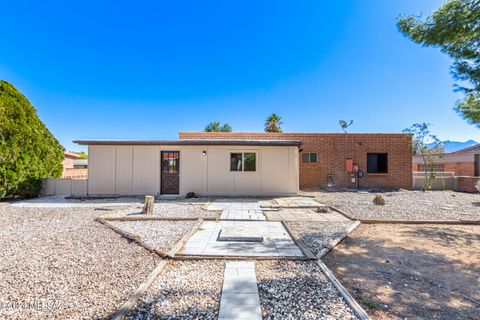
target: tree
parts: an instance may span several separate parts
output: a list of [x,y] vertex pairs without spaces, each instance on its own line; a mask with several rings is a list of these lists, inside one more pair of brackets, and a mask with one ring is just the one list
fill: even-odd
[[281,125],[284,123],[281,121],[281,117],[274,113],[273,113],[265,119],[264,131],[267,132],[283,132],[281,128]]
[[73,153],[75,153],[79,155],[81,157],[78,159],[84,159],[84,160],[88,159],[88,154],[84,151],[77,152],[73,151]]
[[431,189],[434,180],[436,176],[436,173],[433,166],[434,162],[434,156],[438,150],[443,150],[443,144],[435,135],[430,132],[430,124],[424,123],[417,123],[408,128],[404,129],[403,132],[412,134],[412,147],[413,155],[418,155],[422,157],[423,167],[424,165],[425,182],[424,189]]
[[204,128],[204,132],[232,132],[233,129],[232,128],[229,124],[226,123],[222,126],[220,122],[211,122]]
[[0,79],[0,198],[9,197],[30,197],[38,195],[44,178],[51,177],[59,177],[62,172],[63,148],[38,117],[35,109],[26,98],[13,85]]
[[456,90],[464,93],[464,99],[456,102],[454,109],[468,122],[480,128],[480,4],[480,0],[449,0],[424,20],[417,16],[402,16],[397,23],[398,29],[415,42],[427,46],[438,47],[443,52],[449,55],[454,61],[451,72],[454,79],[461,82],[461,85],[455,85]]

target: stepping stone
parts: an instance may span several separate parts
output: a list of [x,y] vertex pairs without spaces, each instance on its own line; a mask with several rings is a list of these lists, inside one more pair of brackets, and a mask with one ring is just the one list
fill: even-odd
[[262,318],[260,302],[255,271],[255,266],[254,262],[243,262],[227,262],[225,268],[224,280],[221,298],[219,315],[218,319],[238,319],[261,320]]
[[252,242],[263,242],[263,236],[259,235],[259,231],[254,228],[249,228],[241,226],[237,226],[227,226],[223,227],[219,234],[218,241],[229,241]]

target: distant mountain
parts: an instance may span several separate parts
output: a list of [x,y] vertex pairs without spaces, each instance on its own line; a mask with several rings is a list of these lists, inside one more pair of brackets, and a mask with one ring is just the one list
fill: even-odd
[[[477,144],[477,142],[471,139],[469,140],[464,142],[456,141],[446,141],[444,144],[445,153],[446,152],[452,152],[469,147],[473,145]],[[433,142],[432,144],[427,145],[430,147],[434,146]]]

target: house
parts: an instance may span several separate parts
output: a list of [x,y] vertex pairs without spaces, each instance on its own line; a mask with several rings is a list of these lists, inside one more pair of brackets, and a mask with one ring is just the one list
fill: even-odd
[[73,142],[88,146],[89,164],[88,195],[115,195],[172,194],[185,195],[189,192],[206,195],[275,195],[296,194],[300,189],[319,188],[412,188],[412,179],[411,136],[407,134],[341,134],[307,133],[228,133],[180,132],[178,140],[78,140]]
[[87,178],[88,172],[87,168],[88,160],[80,159],[80,155],[76,154],[76,153],[64,151],[64,159],[62,162],[63,167],[62,178],[84,179]]
[[70,169],[74,168],[74,160],[79,159],[80,159],[80,155],[77,154],[72,152],[64,151],[64,160],[62,161],[63,169]]
[[[442,172],[451,172],[455,176],[479,176],[480,170],[480,164],[479,160],[480,156],[480,144],[476,144],[476,145],[453,152],[438,154],[433,154],[433,164],[427,166],[427,171]],[[424,172],[425,168],[422,157],[416,154],[413,158],[413,172]]]
[[298,173],[298,153],[301,142],[297,140],[281,140],[211,139],[186,139],[182,140],[82,140],[74,142],[88,146],[89,161],[88,176],[88,195],[117,195],[172,194],[185,195],[190,192],[207,195],[257,195],[294,194],[299,190]]

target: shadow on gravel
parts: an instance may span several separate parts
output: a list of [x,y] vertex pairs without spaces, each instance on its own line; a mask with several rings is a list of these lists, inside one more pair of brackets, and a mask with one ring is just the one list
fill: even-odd
[[424,226],[367,226],[363,225],[348,237],[323,259],[341,282],[366,309],[376,319],[406,318],[411,319],[477,319],[480,312],[480,257],[479,253],[480,243],[480,227],[458,227],[448,226],[444,227]]

